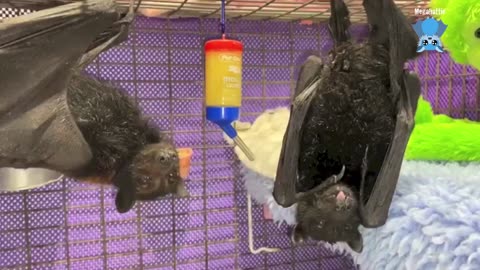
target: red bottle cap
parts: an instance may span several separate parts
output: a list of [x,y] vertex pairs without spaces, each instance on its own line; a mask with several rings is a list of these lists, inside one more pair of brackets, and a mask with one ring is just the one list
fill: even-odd
[[240,41],[236,40],[224,39],[216,39],[214,40],[210,40],[205,43],[205,50],[206,52],[211,51],[216,51],[220,50],[229,51],[242,51],[243,49],[243,45]]

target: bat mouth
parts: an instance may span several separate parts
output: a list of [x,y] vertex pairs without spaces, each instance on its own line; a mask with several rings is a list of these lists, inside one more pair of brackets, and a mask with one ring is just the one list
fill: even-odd
[[335,203],[336,210],[339,211],[345,210],[349,210],[353,207],[355,200],[355,196],[352,190],[347,186],[343,184],[338,184],[331,186],[326,192],[327,198]]

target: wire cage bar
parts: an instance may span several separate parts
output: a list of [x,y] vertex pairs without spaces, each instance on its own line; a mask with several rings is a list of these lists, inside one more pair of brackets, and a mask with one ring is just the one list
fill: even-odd
[[[229,19],[249,19],[272,20],[279,20],[290,21],[301,20],[324,21],[328,19],[330,15],[330,0],[271,0],[267,1],[253,0],[226,0],[226,13]],[[146,1],[142,1],[140,12],[147,16],[175,18],[186,17],[215,18],[220,16],[220,0],[173,0],[169,1],[151,0]],[[395,0],[396,4],[401,8],[405,15],[415,17],[425,15],[415,14],[415,8],[425,9],[429,1],[425,0]],[[362,4],[362,0],[347,0],[346,2],[351,13],[351,22],[356,23],[366,22],[366,19]],[[116,0],[121,6],[129,6],[129,0]]]
[[[123,215],[116,213],[111,188],[90,186],[68,179],[33,190],[10,193],[0,193],[0,269],[179,269],[312,269],[341,270],[356,269],[350,258],[337,254],[314,243],[298,246],[291,246],[286,226],[279,227],[263,217],[263,208],[259,205],[253,206],[255,244],[282,248],[279,252],[267,254],[250,254],[248,250],[247,202],[239,165],[232,148],[225,143],[222,133],[217,127],[205,120],[203,98],[203,40],[217,34],[218,19],[212,18],[217,12],[214,3],[219,7],[219,1],[168,1],[144,1],[142,8],[166,9],[171,16],[165,19],[138,17],[127,41],[103,54],[85,71],[120,87],[134,98],[147,116],[172,136],[179,147],[193,147],[191,175],[186,185],[193,197],[181,199],[164,198],[158,201],[138,203],[133,210]],[[275,18],[285,10],[274,13],[252,12],[253,8],[237,13],[231,11],[234,3],[261,3],[253,1],[227,1],[231,18],[240,18],[229,23],[230,36],[242,40],[245,46],[243,84],[242,121],[252,121],[266,109],[289,105],[299,67],[309,54],[324,55],[332,46],[327,27],[322,23],[302,24],[296,21],[301,18],[322,18],[320,8],[326,1],[302,1],[305,6],[318,8],[309,14],[298,13],[302,8]],[[409,63],[408,68],[418,73],[422,81],[422,94],[431,102],[436,112],[449,114],[458,118],[480,119],[479,71],[452,62],[448,54],[424,53],[417,60]],[[282,7],[282,3],[291,10],[303,4],[289,4],[285,1],[263,1],[266,5],[260,10]],[[196,12],[202,18],[176,19],[195,7],[195,3],[205,4],[205,9]],[[352,25],[352,32],[361,40],[366,36],[366,26]],[[0,17],[19,16],[25,11],[0,9]],[[256,17],[267,20],[245,20]]]

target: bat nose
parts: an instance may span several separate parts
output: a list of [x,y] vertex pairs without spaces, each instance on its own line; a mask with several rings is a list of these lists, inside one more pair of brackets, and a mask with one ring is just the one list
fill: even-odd
[[344,202],[346,200],[346,196],[344,192],[343,191],[339,191],[336,196],[337,203],[338,202]]
[[175,157],[175,153],[174,152],[166,151],[159,151],[161,152],[157,153],[156,158],[157,161],[165,162],[166,161],[174,158]]

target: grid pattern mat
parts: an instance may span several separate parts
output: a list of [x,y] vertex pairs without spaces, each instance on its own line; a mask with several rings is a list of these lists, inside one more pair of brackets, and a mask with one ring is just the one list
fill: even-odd
[[[231,147],[226,145],[218,128],[204,119],[203,90],[203,40],[216,35],[218,21],[213,19],[195,19],[167,20],[138,17],[127,42],[103,54],[88,68],[87,72],[117,85],[134,97],[145,113],[164,130],[171,133],[179,147],[188,146],[194,149],[191,173],[186,185],[193,197],[186,199],[165,198],[155,202],[138,203],[132,211],[122,215],[115,212],[112,189],[84,185],[67,179],[35,190],[15,193],[0,193],[0,269],[163,269],[251,269],[342,270],[355,269],[350,259],[332,253],[317,245],[291,246],[286,227],[279,228],[270,221],[264,220],[262,207],[257,205],[253,209],[255,244],[283,248],[279,253],[253,255],[248,252],[246,194],[240,177],[239,164]],[[243,41],[245,48],[244,56],[242,121],[252,121],[266,109],[288,105],[300,64],[311,54],[326,53],[332,46],[325,25],[303,25],[291,22],[253,21],[238,20],[229,24],[232,36]],[[436,111],[459,117],[479,118],[479,110],[477,98],[478,76],[475,70],[452,63],[446,54],[426,53],[408,66],[422,77],[424,94],[434,105]],[[365,36],[365,26],[354,26],[353,32],[360,37]]]
[[[226,13],[229,18],[236,19],[249,19],[253,18],[267,20],[305,20],[324,21],[328,19],[330,15],[330,0],[271,0],[267,1],[255,0],[226,0]],[[145,16],[164,17],[202,17],[207,18],[220,16],[220,11],[221,1],[217,0],[171,0],[167,1],[155,0],[143,0],[141,6],[141,11]],[[415,16],[415,8],[426,8],[429,1],[425,0],[394,0],[398,7],[408,16]],[[351,22],[366,22],[364,10],[362,4],[362,0],[345,0],[351,13]],[[117,0],[118,3],[124,6],[128,6],[131,0]],[[418,15],[420,18],[424,15]]]

